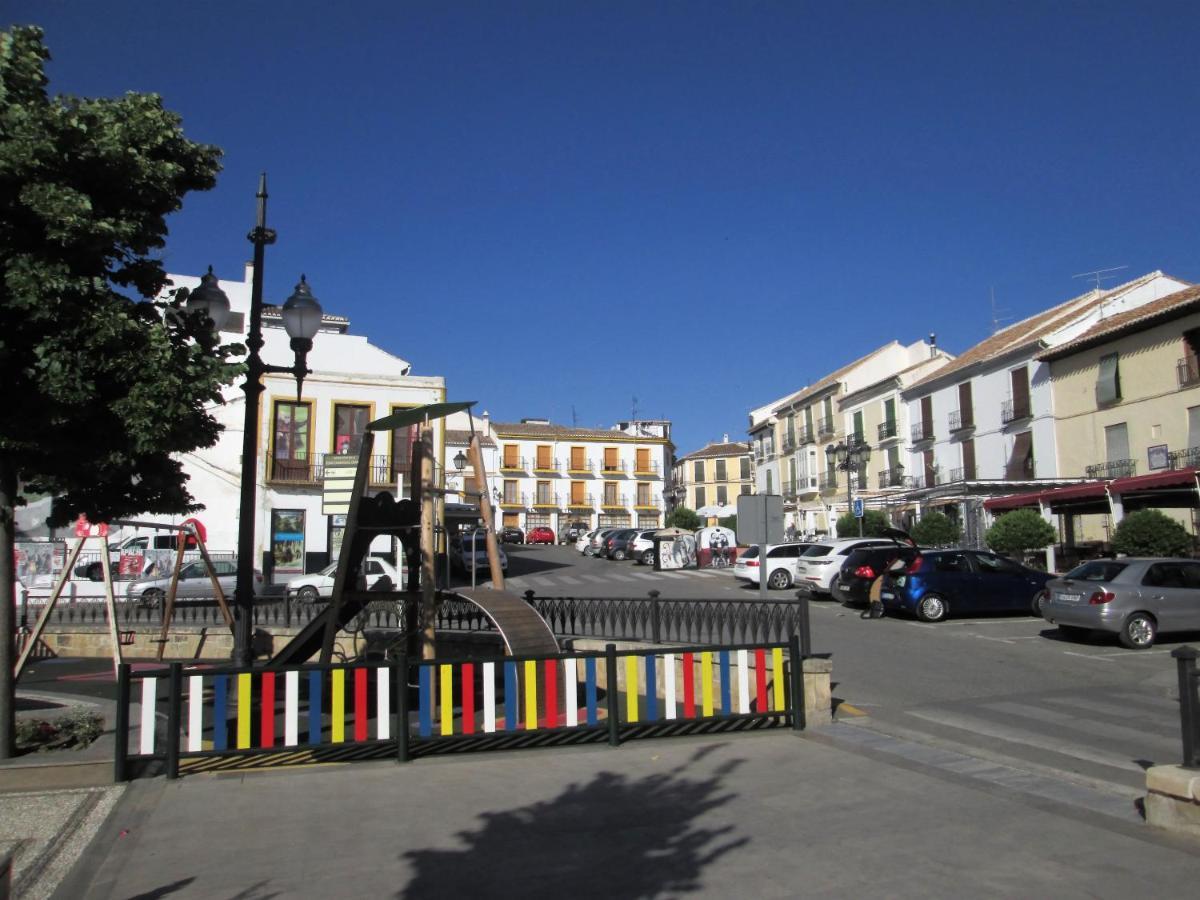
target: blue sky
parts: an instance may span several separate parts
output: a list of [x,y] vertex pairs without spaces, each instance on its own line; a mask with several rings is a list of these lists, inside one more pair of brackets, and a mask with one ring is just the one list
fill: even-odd
[[1075,273],[1124,265],[1130,278],[1156,268],[1199,281],[1196,35],[1200,18],[1196,3],[947,2],[527,3],[105,2],[8,0],[2,18],[46,28],[52,91],[96,96],[155,90],[182,116],[187,135],[225,148],[225,169],[215,190],[189,197],[173,222],[166,260],[169,271],[237,278],[249,253],[257,172],[270,173],[270,223],[280,234],[266,262],[266,299],[281,302],[304,271],[327,311],[350,316],[353,330],[414,363],[414,373],[445,375],[451,399],[476,399],[499,420],[539,416],[603,427],[631,414],[672,419],[681,454],[728,434],[744,438],[747,410],[812,381],[893,338],[910,343],[936,330],[940,346],[957,353],[991,333],[990,291],[1010,322],[1083,291]]

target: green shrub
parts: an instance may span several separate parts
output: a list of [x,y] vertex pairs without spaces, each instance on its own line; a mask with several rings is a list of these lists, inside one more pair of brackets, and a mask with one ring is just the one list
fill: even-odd
[[1112,547],[1119,553],[1131,556],[1189,556],[1193,548],[1192,538],[1182,525],[1157,509],[1146,509],[1131,513],[1123,518],[1115,530]]
[[960,525],[941,512],[931,511],[924,514],[920,520],[913,526],[910,533],[918,545],[929,547],[949,546],[959,542],[961,535]]
[[[882,511],[871,509],[865,509],[863,520],[863,536],[870,537],[882,536],[884,529],[892,527],[891,522]],[[837,518],[836,527],[839,538],[857,537],[859,533],[858,519],[850,512]]]
[[665,523],[666,527],[674,526],[683,529],[693,531],[701,527],[701,522],[699,517],[696,512],[689,508],[680,506],[676,508],[666,516]]
[[1055,529],[1037,511],[1030,509],[1019,509],[1001,515],[986,533],[985,540],[989,548],[998,553],[1022,554],[1027,551],[1043,548],[1054,542],[1057,536]]

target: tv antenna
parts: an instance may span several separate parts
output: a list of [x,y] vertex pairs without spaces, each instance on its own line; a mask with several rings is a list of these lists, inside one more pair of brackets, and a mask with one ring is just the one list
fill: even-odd
[[1113,267],[1081,273],[1072,276],[1073,279],[1085,279],[1094,280],[1095,284],[1095,290],[1101,290],[1101,281],[1115,278],[1115,275],[1106,274],[1120,271],[1129,268],[1127,264],[1121,266]]
[[571,405],[572,425],[573,427],[577,427],[578,423],[577,415],[575,405],[573,404]]
[[637,420],[637,397],[633,395],[632,399],[631,416],[631,421],[636,422]]
[[1012,316],[1002,316],[1001,313],[1008,313],[1009,309],[997,307],[995,297],[994,285],[990,287],[990,295],[991,321],[993,336],[1000,330],[1001,324],[1009,320]]

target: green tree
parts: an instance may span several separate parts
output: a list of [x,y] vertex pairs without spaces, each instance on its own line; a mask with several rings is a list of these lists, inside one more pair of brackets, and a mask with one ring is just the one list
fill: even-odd
[[1193,547],[1192,538],[1182,525],[1157,509],[1146,509],[1131,513],[1123,518],[1116,528],[1113,539],[1113,547],[1117,552],[1130,556],[1189,556]]
[[961,534],[960,526],[944,514],[936,511],[931,511],[924,514],[921,519],[911,528],[911,535],[918,545],[929,547],[947,546],[955,544],[959,541]]
[[676,508],[667,515],[665,521],[667,527],[675,526],[679,528],[693,531],[701,527],[702,524],[699,517],[696,512],[689,508],[680,506]]
[[722,527],[728,528],[736,533],[737,529],[737,515],[720,518],[717,523]]
[[[30,495],[53,495],[52,524],[63,524],[83,512],[94,522],[141,512],[184,512],[195,508],[177,454],[214,444],[220,427],[205,407],[222,402],[220,388],[237,374],[228,357],[237,348],[222,347],[200,315],[183,313],[181,295],[167,302],[154,301],[168,283],[159,256],[167,234],[165,216],[179,209],[186,192],[212,188],[219,168],[220,149],[187,140],[178,116],[164,109],[159,96],[131,93],[113,100],[49,96],[44,68],[49,57],[40,29],[19,27],[0,33],[0,378],[8,391],[0,412],[0,597],[13,597],[14,509]],[[13,753],[13,606],[0,601],[0,758]]]
[[[865,509],[862,523],[864,536],[869,537],[881,536],[884,529],[892,527],[891,523],[885,514],[879,510]],[[857,537],[859,533],[858,519],[850,512],[839,517],[836,522],[837,535],[841,538]]]
[[1004,514],[998,518],[985,534],[985,540],[989,548],[997,552],[1018,555],[1030,550],[1043,548],[1054,542],[1057,536],[1055,529],[1037,511],[1030,509],[1019,509]]

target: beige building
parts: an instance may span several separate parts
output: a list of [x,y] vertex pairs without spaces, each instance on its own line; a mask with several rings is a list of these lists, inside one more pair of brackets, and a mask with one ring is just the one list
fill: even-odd
[[613,429],[587,429],[553,424],[544,419],[525,419],[518,423],[491,423],[491,433],[498,448],[499,506],[502,526],[530,527],[547,525],[558,535],[563,526],[580,521],[592,527],[654,527],[662,525],[665,477],[670,473],[671,445],[668,423],[624,423]]
[[737,496],[753,492],[751,457],[749,445],[743,442],[731,442],[726,434],[721,442],[712,443],[677,460],[674,469],[673,487],[676,504],[695,510],[708,506],[729,506],[729,515],[736,514]]

